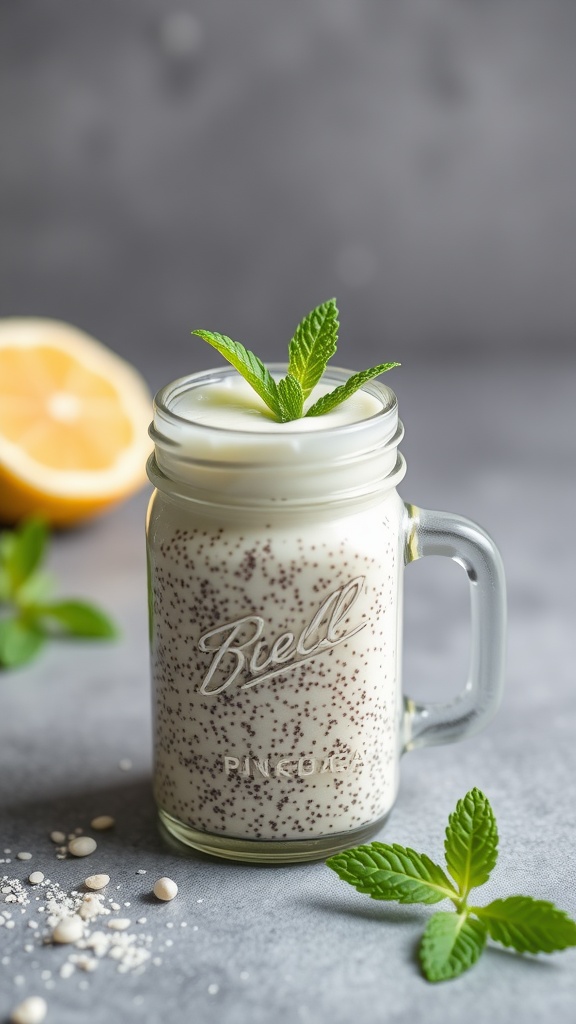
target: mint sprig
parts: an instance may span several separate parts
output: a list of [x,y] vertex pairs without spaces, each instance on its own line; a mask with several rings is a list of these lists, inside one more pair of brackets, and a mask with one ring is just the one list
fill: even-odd
[[457,977],[475,964],[483,952],[488,937],[521,953],[550,953],[576,945],[576,922],[552,903],[527,896],[514,896],[495,900],[484,906],[469,905],[468,897],[471,890],[486,883],[497,861],[498,832],[494,814],[486,796],[476,788],[467,793],[450,816],[445,836],[446,862],[455,886],[449,880],[442,867],[425,855],[405,847],[375,842],[339,853],[327,861],[328,866],[359,891],[379,900],[431,904],[446,898],[453,903],[456,912],[437,911],[429,920],[422,937],[419,952],[424,976],[433,983]]
[[57,636],[68,636],[110,639],[117,635],[116,627],[105,613],[85,600],[54,600],[52,596],[54,585],[50,576],[41,569],[48,548],[49,532],[46,523],[36,517],[24,522],[16,530],[0,532],[0,668],[12,668],[26,664],[34,658],[50,638]]
[[322,377],[330,359],[336,353],[339,325],[336,299],[330,299],[311,311],[298,325],[289,346],[288,374],[277,382],[259,358],[243,345],[222,334],[198,329],[191,332],[207,341],[239,371],[269,408],[279,422],[287,422],[307,416],[316,416],[329,412],[347,399],[370,380],[401,364],[394,362],[384,363],[352,375],[345,383],[323,396],[304,412],[304,404]]

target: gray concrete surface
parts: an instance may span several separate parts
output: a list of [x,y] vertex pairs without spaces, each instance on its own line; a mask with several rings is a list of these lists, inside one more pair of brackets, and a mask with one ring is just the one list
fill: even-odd
[[[50,1006],[47,1022],[153,1024],[166,1019],[225,1024],[380,1024],[421,1021],[504,1024],[510,1020],[572,1022],[576,990],[576,950],[549,957],[523,957],[491,947],[472,971],[453,982],[432,986],[422,980],[416,958],[417,943],[430,910],[374,903],[343,884],[322,863],[272,868],[235,865],[193,855],[184,858],[166,847],[157,832],[150,790],[150,735],[143,524],[145,493],[91,525],[56,537],[50,560],[64,594],[78,593],[104,604],[121,622],[123,638],[114,645],[54,644],[33,667],[0,675],[0,851],[12,849],[11,864],[0,865],[0,874],[25,879],[34,867],[69,889],[96,870],[109,872],[123,915],[148,921],[131,929],[151,935],[153,958],[141,975],[119,973],[113,960],[102,961],[95,973],[58,976],[67,950],[41,944],[42,933],[28,929],[30,907],[11,931],[0,926],[0,1020],[24,993],[44,994]],[[484,789],[493,804],[500,827],[500,857],[485,896],[518,892],[553,900],[575,917],[576,700],[574,686],[576,599],[573,579],[572,522],[576,493],[573,399],[576,365],[571,361],[522,365],[411,368],[397,381],[409,469],[401,494],[412,502],[455,510],[476,518],[492,533],[502,550],[508,575],[510,615],[507,689],[499,715],[483,734],[458,745],[415,752],[404,759],[399,801],[381,837],[442,857],[443,829],[456,800],[474,785]],[[431,558],[407,569],[405,656],[406,689],[421,696],[444,696],[461,686],[467,653],[467,586],[460,568]],[[48,832],[86,826],[94,814],[114,814],[116,830],[102,835],[98,852],[86,861],[57,860]],[[175,902],[161,907],[149,899],[152,881],[161,874],[176,878],[181,890]],[[21,849],[34,854],[26,864],[12,858]],[[130,773],[118,768],[124,757],[133,761]]]

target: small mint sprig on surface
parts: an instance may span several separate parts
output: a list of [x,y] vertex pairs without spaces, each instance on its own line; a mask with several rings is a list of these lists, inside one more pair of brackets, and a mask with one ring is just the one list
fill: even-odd
[[394,362],[384,363],[352,375],[344,384],[323,396],[304,412],[304,404],[322,377],[330,359],[336,353],[339,325],[336,299],[331,299],[312,310],[299,324],[289,345],[288,374],[277,382],[260,359],[241,344],[224,335],[204,330],[195,330],[191,333],[199,336],[226,358],[250,384],[279,422],[287,422],[307,416],[317,416],[328,412],[343,402],[370,380],[401,364]]
[[106,614],[88,602],[70,599],[56,600],[52,599],[53,581],[41,568],[47,549],[49,534],[47,525],[41,519],[30,519],[21,524],[17,530],[0,532],[0,669],[20,666],[34,659],[49,638],[56,636],[68,636],[110,639],[117,635],[117,629]]
[[429,981],[436,982],[455,978],[474,965],[482,953],[488,937],[522,953],[550,953],[576,945],[576,922],[552,903],[527,896],[514,896],[495,900],[484,906],[469,905],[468,898],[471,890],[486,883],[497,860],[498,834],[496,821],[488,799],[476,788],[467,793],[450,816],[445,839],[446,864],[453,883],[442,868],[425,855],[397,844],[373,843],[348,850],[329,858],[327,864],[344,880],[373,899],[410,903],[434,904],[448,898],[454,904],[455,912],[438,911],[429,920],[422,937],[419,952],[423,973]]

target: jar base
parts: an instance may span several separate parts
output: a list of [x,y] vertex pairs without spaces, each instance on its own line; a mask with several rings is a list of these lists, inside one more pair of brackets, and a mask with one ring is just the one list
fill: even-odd
[[159,808],[158,813],[162,829],[169,841],[177,840],[178,844],[223,859],[256,864],[284,864],[323,860],[335,854],[371,839],[382,828],[389,815],[390,811],[376,821],[349,831],[318,838],[289,840],[249,840],[199,831]]

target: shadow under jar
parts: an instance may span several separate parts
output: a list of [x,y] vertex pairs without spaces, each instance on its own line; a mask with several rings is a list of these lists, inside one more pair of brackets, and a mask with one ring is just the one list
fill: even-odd
[[[491,539],[474,523],[449,513],[431,512],[406,505],[395,490],[406,470],[398,446],[403,434],[394,393],[380,382],[372,381],[330,414],[279,424],[234,369],[225,367],[179,379],[157,393],[151,432],[155,447],[147,468],[154,487],[147,518],[151,652],[154,717],[154,792],[162,824],[171,836],[206,853],[237,860],[278,863],[320,859],[372,837],[386,820],[398,792],[400,754],[419,745],[454,741],[483,727],[497,709],[503,680],[505,589],[500,557]],[[418,705],[401,693],[402,580],[404,564],[426,554],[444,554],[463,565],[469,577],[472,603],[471,673],[461,696],[447,704]],[[330,369],[314,392],[314,398],[346,381],[350,371]]]

